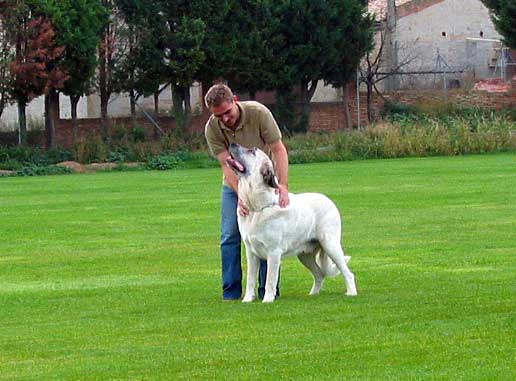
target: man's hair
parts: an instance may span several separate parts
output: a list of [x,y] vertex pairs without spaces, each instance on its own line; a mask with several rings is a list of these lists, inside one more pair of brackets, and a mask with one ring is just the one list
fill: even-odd
[[205,103],[208,108],[213,107],[211,106],[217,107],[223,103],[223,102],[232,103],[234,98],[233,99],[233,94],[231,90],[227,85],[220,83],[212,86],[207,92],[204,99]]

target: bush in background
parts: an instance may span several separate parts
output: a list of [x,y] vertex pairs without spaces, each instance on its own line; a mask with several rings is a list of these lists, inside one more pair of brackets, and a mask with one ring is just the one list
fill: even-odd
[[[478,109],[454,109],[427,105],[425,109],[400,105],[390,105],[383,121],[366,127],[360,130],[342,131],[335,133],[305,133],[283,138],[289,152],[289,162],[296,163],[366,159],[391,158],[415,156],[456,155],[465,154],[510,151],[516,151],[516,127],[513,114],[509,111],[482,111]],[[81,138],[74,150],[54,149],[46,151],[32,147],[0,147],[0,169],[15,170],[21,174],[50,174],[57,170],[44,168],[63,161],[74,160],[84,164],[98,162],[110,162],[119,164],[119,169],[130,168],[122,163],[137,162],[147,169],[165,170],[180,168],[195,168],[218,167],[218,162],[208,153],[203,132],[187,134],[176,132],[169,132],[156,141],[145,135],[145,130],[137,127],[128,130],[114,127],[109,146],[96,134]]]
[[508,112],[483,112],[477,109],[456,110],[446,112],[440,111],[432,113],[427,113],[411,107],[391,108],[391,113],[384,116],[384,122],[368,126],[362,130],[344,131],[332,134],[316,133],[295,136],[284,141],[289,149],[289,162],[294,163],[302,163],[316,161],[326,161],[389,158],[416,156],[455,155],[464,154],[510,151],[516,151],[516,124]]
[[33,176],[54,175],[70,174],[74,172],[69,168],[52,165],[46,166],[30,165],[32,166],[27,166],[20,169],[16,171],[16,176]]

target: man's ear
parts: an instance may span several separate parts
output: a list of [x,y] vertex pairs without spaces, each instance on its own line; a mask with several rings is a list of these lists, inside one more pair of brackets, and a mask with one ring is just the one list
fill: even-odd
[[278,182],[273,169],[269,163],[264,163],[261,168],[260,172],[263,177],[264,182],[273,188],[278,188]]

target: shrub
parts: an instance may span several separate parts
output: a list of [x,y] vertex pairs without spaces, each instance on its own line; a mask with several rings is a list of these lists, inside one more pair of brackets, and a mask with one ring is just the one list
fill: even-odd
[[70,168],[57,166],[53,165],[47,166],[31,165],[33,166],[27,166],[20,169],[16,171],[16,176],[34,176],[51,175],[55,175],[70,174],[74,172]]
[[23,166],[23,164],[18,161],[17,160],[8,158],[7,160],[1,160],[0,163],[0,170],[18,170],[22,168]]
[[91,135],[84,138],[80,139],[79,143],[75,146],[75,157],[77,161],[81,163],[104,162],[106,161],[109,153],[109,149],[107,145],[103,142],[100,135]]
[[181,160],[177,156],[173,155],[167,155],[166,154],[162,155],[156,156],[150,159],[147,163],[147,168],[155,170],[169,170],[177,167]]

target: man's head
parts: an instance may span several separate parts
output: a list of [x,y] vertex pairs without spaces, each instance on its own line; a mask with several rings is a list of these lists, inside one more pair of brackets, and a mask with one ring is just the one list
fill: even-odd
[[229,87],[223,84],[214,84],[208,91],[205,96],[205,103],[212,113],[216,117],[225,125],[232,128],[236,127],[239,121],[240,115],[240,111],[236,102],[236,98]]

